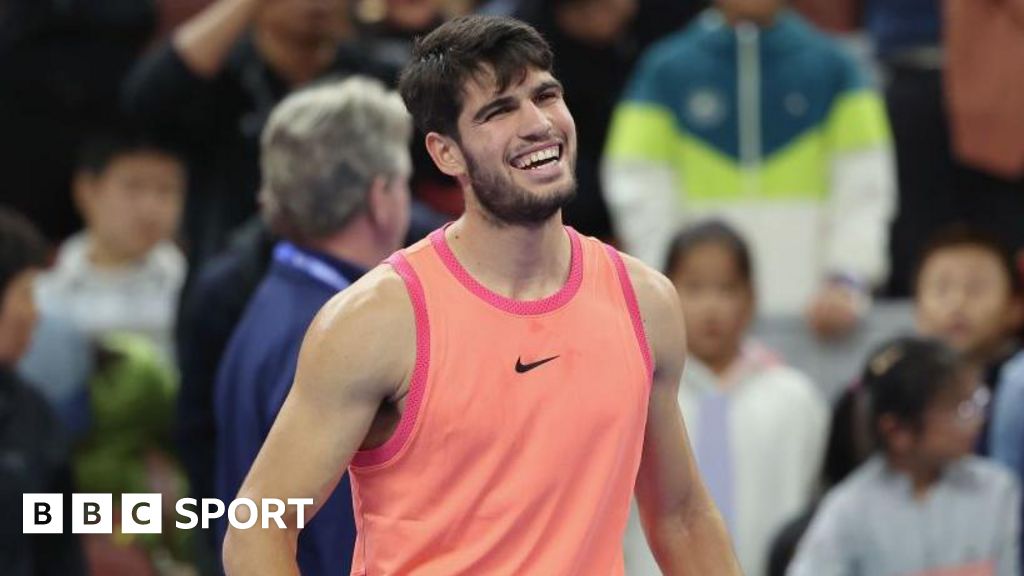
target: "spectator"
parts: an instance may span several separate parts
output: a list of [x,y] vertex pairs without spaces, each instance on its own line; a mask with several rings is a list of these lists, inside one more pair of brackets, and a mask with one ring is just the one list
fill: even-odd
[[1000,466],[970,454],[981,428],[987,396],[970,364],[941,342],[916,338],[899,338],[883,346],[869,359],[863,380],[871,399],[873,425],[881,450],[824,498],[788,572],[792,576],[820,576],[868,574],[990,574],[994,576],[1018,576],[1018,556],[1020,488],[1014,477]]
[[975,2],[967,0],[948,0],[943,5],[945,9],[948,71],[945,81],[953,152],[961,167],[958,181],[966,210],[973,218],[973,222],[1003,236],[1014,250],[1024,249],[1024,227],[1020,224],[1024,213],[1024,116],[1020,112],[1024,107],[1024,4],[1020,0]]
[[899,210],[893,226],[891,294],[902,296],[912,291],[912,265],[921,248],[937,231],[959,220],[998,234],[1014,249],[1024,248],[1024,230],[1019,224],[1024,208],[1024,127],[1019,111],[1024,104],[1019,79],[1024,77],[1024,12],[1018,3],[994,1],[875,0],[866,4],[867,28],[878,48],[878,55],[887,79],[886,97],[898,152]]
[[367,72],[383,77],[395,74],[376,65],[355,40],[345,0],[315,2],[308,0],[217,0],[174,32],[172,39],[160,45],[134,67],[125,84],[124,98],[127,111],[186,150],[192,178],[185,220],[187,251],[193,266],[223,249],[231,232],[256,212],[255,191],[259,187],[258,138],[271,108],[289,92],[322,77]]
[[[389,78],[389,86],[397,86],[397,74],[411,58],[415,38],[426,34],[445,21],[454,8],[442,0],[378,0],[362,3],[361,33],[368,51],[372,56],[395,74]],[[461,190],[456,181],[440,172],[425,149],[425,134],[414,132],[411,148],[413,167],[411,189],[415,199],[423,203],[425,207],[414,209],[411,230],[416,240],[443,224],[445,219],[456,219],[464,209]],[[418,224],[416,214],[426,208],[446,216],[423,226]]]
[[74,168],[75,154],[85,136],[118,120],[118,91],[121,80],[149,39],[154,26],[154,0],[99,2],[92,0],[1,0],[0,5],[0,122],[4,134],[0,141],[0,170],[4,175],[3,203],[22,213],[53,241],[63,240],[81,227],[69,190]]
[[750,239],[759,265],[756,283],[765,315],[791,314],[806,310],[810,324],[820,336],[838,336],[850,330],[867,309],[869,290],[886,272],[885,246],[893,185],[888,128],[880,98],[866,85],[862,72],[836,42],[817,31],[777,0],[717,0],[716,6],[683,31],[652,47],[643,57],[613,119],[604,166],[605,188],[615,227],[627,250],[648,262],[662,262],[672,231],[682,223],[713,215],[724,218]]
[[555,73],[565,87],[566,103],[572,111],[579,138],[576,172],[577,178],[577,198],[562,211],[565,222],[585,234],[608,240],[612,239],[613,233],[599,178],[599,161],[613,110],[635,60],[635,47],[630,35],[629,26],[637,9],[638,0],[528,0],[514,16],[531,24],[547,39],[556,55]]
[[276,238],[261,220],[253,220],[241,227],[233,236],[227,250],[206,262],[195,276],[182,299],[177,327],[176,346],[181,374],[181,388],[175,434],[180,453],[189,475],[190,487],[195,498],[214,498],[213,480],[215,431],[213,408],[213,389],[218,365],[232,333],[243,314],[247,304],[269,267]]
[[[1004,365],[1021,347],[1015,336],[1024,321],[1024,287],[1015,269],[1012,256],[999,241],[982,232],[957,225],[941,233],[922,252],[915,283],[915,301],[918,330],[923,335],[939,338],[965,356],[966,360],[982,373],[983,382],[994,394]],[[982,455],[988,454],[987,434],[982,433],[979,451]]]
[[186,271],[185,259],[171,240],[179,222],[186,181],[184,167],[175,153],[155,139],[129,129],[111,131],[93,138],[82,148],[74,183],[75,200],[86,224],[85,230],[67,240],[60,249],[54,269],[41,276],[38,282],[38,296],[41,309],[48,315],[68,319],[93,339],[120,330],[146,336],[168,361],[173,358],[171,343],[174,311]]
[[[182,375],[177,437],[195,497],[213,497],[214,438],[213,389],[217,366],[229,339],[249,299],[269,266],[275,238],[257,215],[253,215],[230,234],[224,249],[199,266],[184,293],[178,321],[177,348]],[[374,22],[362,22],[364,35],[357,45],[351,42],[342,48],[336,66],[353,66],[371,63],[374,74],[385,77],[389,83],[396,82],[398,73],[410,56],[413,37],[426,32],[443,20],[445,12],[439,0],[394,1],[364,2],[360,7],[374,5],[383,10],[375,14],[361,14]],[[461,213],[462,193],[451,179],[441,174],[425,152],[421,137],[411,144],[415,178],[413,187],[417,195],[427,201],[454,196],[459,204],[451,210]],[[407,242],[411,244],[442,224],[445,219],[422,205],[414,204]],[[254,151],[251,162],[253,170],[259,171]],[[355,60],[346,56],[350,52],[361,57]]]
[[[753,267],[745,241],[727,225],[714,221],[695,225],[674,238],[665,269],[679,291],[685,318],[690,356],[680,389],[679,401],[703,478],[725,519],[745,575],[764,576],[772,538],[785,522],[803,510],[814,496],[827,433],[828,404],[807,377],[782,363],[764,348],[744,339],[754,312]],[[631,575],[658,574],[656,564],[646,546],[637,517],[628,527],[626,555]]]
[[654,43],[684,27],[702,11],[712,4],[712,0],[640,0],[634,27],[640,50],[644,50]]
[[[989,433],[989,444],[991,457],[1014,470],[1019,480],[1024,481],[1024,352],[1020,352],[1003,368],[992,412],[993,416]],[[1024,544],[1022,544],[1020,553],[1024,554]]]
[[[835,487],[872,455],[873,449],[866,395],[859,381],[842,392],[832,409],[828,440],[821,477],[822,490],[826,491]],[[773,539],[768,561],[767,576],[784,576],[799,543],[812,519],[819,502],[817,498],[806,510],[786,523]]]
[[[33,291],[34,277],[45,265],[47,248],[38,231],[22,217],[4,208],[0,208],[0,454],[0,512],[6,520],[0,530],[0,572],[6,576],[68,576],[85,575],[85,570],[78,538],[69,531],[70,520],[64,525],[62,534],[35,535],[23,534],[18,520],[22,514],[22,495],[28,493],[72,493],[67,441],[57,418],[41,395],[21,380],[14,371],[15,365],[28,348],[36,320]],[[71,505],[69,495],[64,505]]]
[[[265,181],[261,194],[262,212],[270,227],[284,239],[274,249],[273,264],[254,295],[230,341],[219,369],[215,390],[217,437],[216,488],[219,499],[232,499],[238,491],[292,385],[302,337],[317,311],[333,296],[401,246],[408,227],[411,119],[398,95],[367,79],[351,78],[340,84],[323,86],[288,97],[273,113],[264,132],[262,159]],[[304,574],[339,574],[349,571],[356,536],[350,488],[346,479],[338,487],[299,537],[298,560]],[[221,522],[215,527],[222,542],[227,524]]]
[[[136,334],[107,334],[96,342],[96,369],[88,383],[89,427],[76,447],[74,457],[75,485],[83,493],[109,493],[114,495],[114,511],[113,534],[97,534],[88,536],[86,550],[92,573],[103,575],[111,571],[104,567],[113,560],[137,562],[140,566],[169,568],[189,559],[188,531],[174,529],[176,501],[185,496],[186,488],[183,475],[172,454],[171,431],[177,383],[173,370],[145,339]],[[160,534],[141,535],[121,532],[119,498],[124,494],[162,492],[162,530]],[[138,573],[134,570],[113,573]]]
[[943,81],[946,58],[943,43],[942,3],[934,0],[856,0],[862,6],[865,31],[872,42],[884,85],[885,99],[892,126],[896,155],[899,194],[896,213],[891,230],[890,254],[892,266],[887,290],[890,295],[900,297],[911,296],[914,264],[923,247],[937,231],[970,212],[972,199],[959,191],[956,182],[958,170],[951,153],[949,126]]
[[[187,473],[191,496],[197,499],[215,497],[214,479],[216,434],[213,401],[213,392],[217,368],[232,333],[242,315],[249,300],[269,267],[276,238],[257,215],[233,233],[227,249],[202,265],[183,294],[177,322],[176,343],[181,379],[174,433],[180,457]],[[202,574],[214,576],[219,573],[220,555],[213,530],[205,530],[193,539],[196,555]]]

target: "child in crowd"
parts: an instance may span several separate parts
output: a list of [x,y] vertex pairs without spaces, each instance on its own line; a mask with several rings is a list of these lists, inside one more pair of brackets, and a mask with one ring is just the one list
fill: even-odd
[[185,167],[174,153],[156,141],[130,130],[120,130],[93,137],[83,146],[78,162],[73,188],[76,203],[85,222],[85,230],[67,240],[60,249],[55,267],[39,279],[37,286],[40,309],[45,314],[68,320],[91,337],[100,337],[115,332],[129,332],[143,335],[153,343],[166,359],[172,360],[171,335],[178,296],[185,277],[186,265],[182,252],[170,241],[178,228],[186,185]]
[[[761,347],[745,339],[755,308],[753,267],[746,243],[734,230],[722,223],[713,220],[682,231],[672,243],[665,271],[678,289],[685,318],[690,355],[679,393],[679,401],[701,473],[730,530],[743,571],[750,576],[762,576],[765,572],[771,539],[784,523],[803,510],[814,495],[828,426],[828,406],[812,382]],[[626,538],[627,572],[632,575],[659,574],[634,514]]]
[[[1024,319],[1024,286],[1015,268],[1012,255],[999,241],[980,231],[961,226],[956,226],[942,232],[925,248],[919,261],[915,282],[916,319],[919,333],[940,339],[962,354],[965,360],[981,371],[982,382],[994,393],[1000,381],[1003,366],[1021,348],[1016,336]],[[990,453],[987,433],[982,433],[978,452],[985,456]]]
[[29,346],[37,319],[33,293],[33,280],[46,263],[47,246],[39,233],[21,216],[0,207],[0,456],[0,513],[7,520],[0,525],[0,574],[18,576],[61,574],[73,576],[86,573],[78,537],[69,532],[62,534],[34,535],[22,533],[23,493],[66,493],[65,506],[69,506],[72,489],[67,439],[54,412],[41,395],[16,374],[14,367]]
[[870,399],[872,424],[878,443],[877,453],[825,497],[787,573],[791,576],[917,575],[1018,576],[1018,553],[1020,486],[1014,477],[1001,466],[971,455],[984,418],[989,393],[979,382],[971,362],[938,340],[911,337],[894,339],[877,350],[868,361],[862,383]]

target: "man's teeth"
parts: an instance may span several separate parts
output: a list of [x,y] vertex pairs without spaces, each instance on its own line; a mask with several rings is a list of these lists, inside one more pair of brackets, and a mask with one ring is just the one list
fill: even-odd
[[558,158],[559,154],[559,146],[552,146],[552,147],[541,150],[520,158],[514,161],[514,164],[516,168],[522,169],[530,167],[540,162],[554,158]]

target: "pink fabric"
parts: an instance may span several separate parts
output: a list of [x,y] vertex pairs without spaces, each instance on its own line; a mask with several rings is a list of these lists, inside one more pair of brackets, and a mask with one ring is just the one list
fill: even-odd
[[430,335],[429,322],[423,289],[418,277],[406,258],[402,253],[394,253],[387,261],[403,279],[413,306],[416,326],[416,358],[406,405],[397,428],[390,438],[381,446],[370,450],[358,451],[350,464],[357,467],[368,467],[383,464],[398,454],[407,441],[413,431],[424,395],[429,367],[430,353]]
[[617,250],[610,246],[604,245],[615,266],[622,288],[641,352],[648,371],[649,379],[653,381],[654,368],[650,349],[643,324],[642,316],[634,289],[623,259]]
[[[579,235],[580,265],[585,274],[574,297],[558,309],[544,315],[513,315],[478,296],[453,274],[429,238],[401,252],[421,284],[430,323],[430,366],[415,425],[401,449],[383,465],[349,468],[357,533],[352,574],[484,574],[488,575],[563,574],[619,576],[623,574],[622,540],[641,457],[650,393],[650,371],[636,349],[637,337],[617,269],[599,241]],[[544,362],[526,371],[518,368],[522,363]]]
[[474,279],[460,263],[448,245],[445,234],[447,226],[431,233],[430,238],[431,243],[450,272],[467,290],[494,307],[512,314],[523,315],[539,315],[553,311],[563,306],[571,300],[580,287],[583,276],[582,251],[578,234],[570,227],[565,228],[570,239],[571,247],[571,262],[568,280],[557,293],[539,300],[523,301],[512,299],[493,292]]

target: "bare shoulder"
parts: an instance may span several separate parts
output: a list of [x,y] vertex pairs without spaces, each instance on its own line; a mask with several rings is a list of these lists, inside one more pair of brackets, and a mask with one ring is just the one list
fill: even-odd
[[403,280],[389,265],[383,264],[372,270],[349,287],[336,295],[321,308],[308,329],[300,356],[297,377],[298,383],[308,379],[315,385],[323,375],[336,382],[342,381],[367,388],[366,392],[383,392],[382,397],[397,395],[415,360],[415,320],[413,308]]
[[[314,320],[312,327],[328,330],[335,328],[364,328],[368,337],[380,332],[373,327],[398,327],[391,324],[408,322],[411,329],[414,318],[412,306],[407,293],[404,282],[390,265],[383,264],[371,270],[360,279],[330,299],[321,309]],[[352,321],[367,321],[371,324],[351,326]]]
[[623,253],[622,257],[637,296],[638,302],[643,313],[647,316],[648,310],[653,316],[662,313],[666,313],[679,308],[677,291],[671,281],[658,271],[634,257]]
[[685,356],[686,345],[682,311],[675,286],[661,273],[637,259],[626,254],[621,255],[633,286],[643,321],[646,336],[654,358],[656,374],[670,372],[681,371]]

